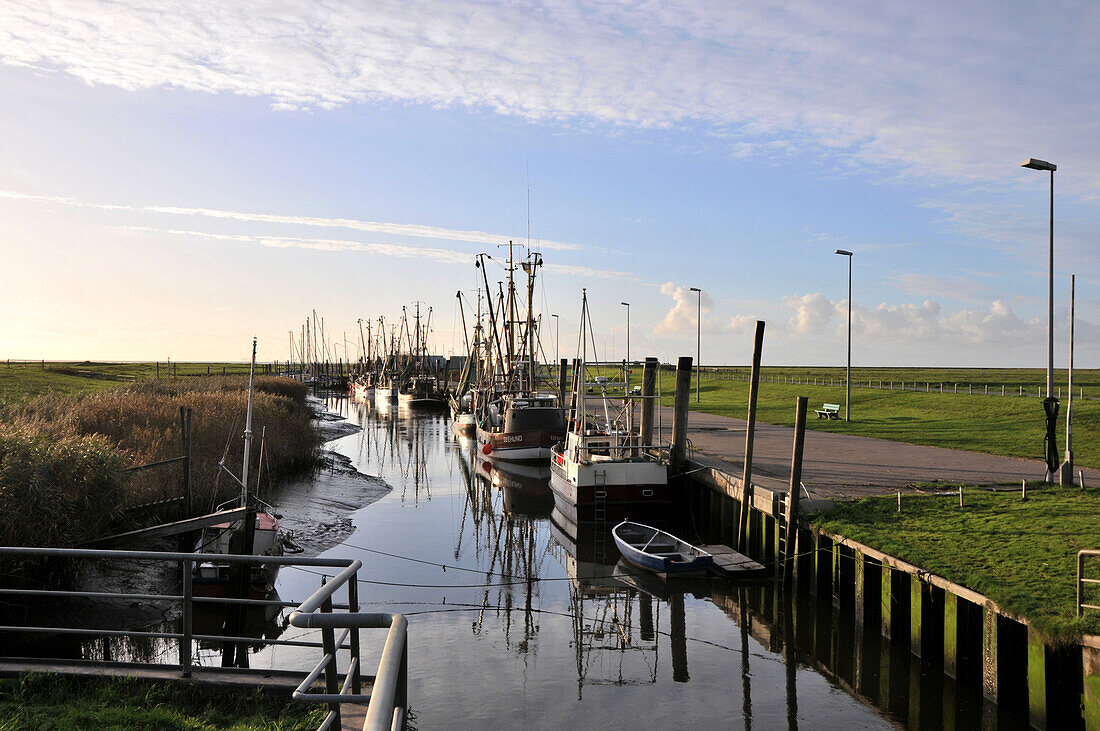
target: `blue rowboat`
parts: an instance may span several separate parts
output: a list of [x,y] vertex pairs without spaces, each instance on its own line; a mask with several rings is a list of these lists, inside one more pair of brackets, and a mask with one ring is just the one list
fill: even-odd
[[616,544],[623,558],[632,564],[658,573],[677,574],[704,573],[713,564],[712,555],[662,530],[646,525],[629,521],[624,521],[615,526],[612,532]]

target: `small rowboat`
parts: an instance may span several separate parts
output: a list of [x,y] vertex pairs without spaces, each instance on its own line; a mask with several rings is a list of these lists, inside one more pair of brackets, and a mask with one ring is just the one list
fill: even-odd
[[647,525],[624,521],[615,526],[612,532],[616,544],[623,558],[634,565],[660,573],[677,574],[699,573],[706,572],[713,562],[712,555],[666,532]]

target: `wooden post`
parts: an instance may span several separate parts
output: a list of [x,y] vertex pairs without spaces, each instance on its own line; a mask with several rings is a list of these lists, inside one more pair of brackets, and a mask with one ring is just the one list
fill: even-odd
[[189,518],[193,516],[191,484],[191,423],[192,409],[180,406],[180,414],[182,459],[182,485],[185,504],[185,517]]
[[653,444],[653,427],[655,408],[656,383],[659,370],[659,363],[656,357],[647,357],[644,362],[643,371],[642,394],[643,398],[641,415],[640,442],[641,446],[647,447]]
[[796,403],[796,422],[792,456],[792,466],[787,505],[784,568],[784,578],[790,575],[797,550],[797,529],[798,521],[802,463],[803,459],[805,424],[808,398],[804,396],[799,396]]
[[567,383],[568,363],[568,359],[560,359],[559,364],[558,384],[559,396],[559,403],[564,407],[565,403]]
[[750,506],[751,480],[751,474],[756,411],[761,355],[765,323],[758,320],[756,325],[749,397],[742,483],[743,488],[738,527],[739,550],[744,553],[745,547],[745,536]]
[[690,394],[692,371],[692,356],[683,356],[678,359],[676,375],[676,383],[674,400],[673,433],[670,455],[671,468],[675,472],[682,471],[686,459],[688,410]]

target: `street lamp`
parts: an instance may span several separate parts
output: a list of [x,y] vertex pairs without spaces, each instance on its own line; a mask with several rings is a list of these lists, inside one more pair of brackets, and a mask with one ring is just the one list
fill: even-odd
[[852,262],[853,252],[845,250],[837,249],[833,252],[838,255],[847,256],[849,265],[848,270],[848,313],[847,336],[847,355],[846,378],[845,417],[845,421],[850,421],[850,400],[851,378],[851,323],[852,301]]
[[551,314],[551,316],[555,321],[555,360],[558,365],[560,365],[559,343],[560,345],[559,331],[560,319],[558,314]]
[[626,351],[626,361],[630,363],[630,303],[626,302],[621,302],[620,304],[626,307],[627,317],[627,325],[626,336],[627,340]]
[[1030,157],[1020,165],[1026,168],[1050,172],[1049,242],[1048,320],[1048,354],[1046,396],[1044,400],[1044,410],[1047,418],[1046,445],[1046,460],[1047,464],[1046,481],[1052,482],[1057,456],[1054,442],[1058,407],[1058,401],[1053,395],[1054,332],[1054,173],[1057,168],[1056,164]]
[[697,293],[697,346],[696,369],[696,379],[697,403],[700,403],[701,355],[701,288],[691,287],[689,290]]

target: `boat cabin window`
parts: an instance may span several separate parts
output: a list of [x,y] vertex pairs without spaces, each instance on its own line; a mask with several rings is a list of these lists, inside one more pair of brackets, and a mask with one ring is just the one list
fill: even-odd
[[545,431],[564,431],[564,417],[560,408],[528,407],[529,408],[509,409],[506,413],[506,420],[505,431],[509,432],[538,430]]

